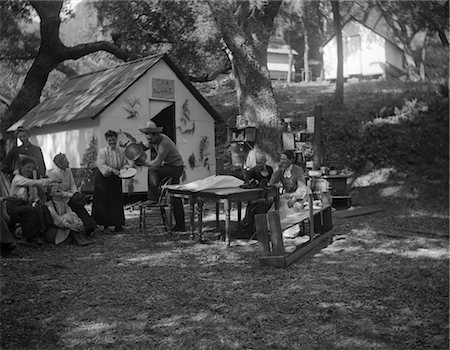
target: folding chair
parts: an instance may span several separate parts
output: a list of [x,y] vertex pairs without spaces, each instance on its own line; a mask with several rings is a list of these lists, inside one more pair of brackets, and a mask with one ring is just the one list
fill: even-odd
[[153,204],[149,204],[145,202],[139,204],[140,213],[139,220],[139,228],[141,233],[145,233],[146,229],[146,219],[147,213],[159,208],[161,215],[162,221],[166,232],[169,231],[167,214],[166,209],[168,209],[169,199],[170,201],[167,190],[167,186],[171,184],[173,178],[167,177],[161,180],[159,187],[159,195],[158,202]]

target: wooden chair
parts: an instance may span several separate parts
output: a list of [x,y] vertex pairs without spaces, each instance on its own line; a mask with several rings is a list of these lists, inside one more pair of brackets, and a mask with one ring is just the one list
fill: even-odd
[[169,226],[171,221],[167,216],[166,208],[168,209],[169,202],[170,198],[169,198],[167,190],[167,186],[172,183],[172,177],[167,177],[162,179],[159,186],[159,195],[158,202],[151,204],[144,202],[139,204],[140,213],[139,218],[139,228],[141,233],[145,233],[146,229],[146,219],[147,213],[152,211],[159,208],[164,227],[166,232],[168,232],[170,228]]

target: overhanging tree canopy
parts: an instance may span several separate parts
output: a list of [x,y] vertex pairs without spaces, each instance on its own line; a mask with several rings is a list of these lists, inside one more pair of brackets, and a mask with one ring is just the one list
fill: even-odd
[[11,125],[17,121],[30,110],[39,103],[41,94],[50,73],[54,69],[62,62],[71,59],[75,60],[86,55],[102,50],[110,53],[121,59],[128,59],[129,53],[120,49],[113,44],[107,41],[101,41],[77,45],[72,47],[65,46],[61,41],[59,31],[61,22],[60,15],[63,4],[63,0],[56,0],[54,1],[31,1],[23,6],[32,6],[39,16],[40,20],[40,32],[41,38],[39,48],[32,65],[27,74],[20,90],[5,113],[2,119],[2,131],[4,131]]

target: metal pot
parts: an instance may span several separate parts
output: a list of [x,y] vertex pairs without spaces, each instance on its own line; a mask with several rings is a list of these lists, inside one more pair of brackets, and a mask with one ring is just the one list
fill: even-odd
[[146,160],[146,156],[144,151],[143,146],[141,143],[137,143],[133,142],[134,143],[129,143],[125,149],[125,154],[126,158],[132,161],[135,161],[141,157],[143,153],[144,154]]

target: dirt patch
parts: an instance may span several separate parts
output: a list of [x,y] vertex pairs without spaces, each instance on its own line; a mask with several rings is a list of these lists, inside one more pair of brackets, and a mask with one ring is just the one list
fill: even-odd
[[[126,230],[123,234],[100,232],[92,246],[80,247],[70,245],[34,247],[20,246],[10,258],[1,258],[1,349],[294,349],[445,349],[448,344],[448,238],[413,235],[409,237],[395,238],[382,235],[393,224],[425,229],[436,226],[448,233],[448,208],[440,211],[411,211],[410,200],[397,198],[384,201],[378,198],[385,211],[365,216],[334,220],[333,242],[314,256],[285,269],[258,267],[258,245],[247,241],[234,241],[231,248],[225,248],[224,243],[215,239],[215,222],[206,222],[209,239],[203,244],[192,241],[186,236],[167,239],[139,233],[135,211],[129,211]],[[366,199],[371,191],[360,189]]]

